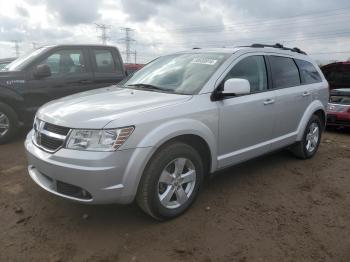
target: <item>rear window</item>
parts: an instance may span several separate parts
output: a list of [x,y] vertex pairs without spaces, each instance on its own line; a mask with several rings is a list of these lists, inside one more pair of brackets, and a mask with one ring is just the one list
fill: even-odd
[[271,67],[272,74],[273,86],[275,88],[284,88],[296,86],[300,85],[300,78],[298,69],[293,59],[285,57],[275,56],[270,56],[269,59]]
[[96,63],[96,71],[100,73],[112,73],[119,72],[121,71],[115,63],[112,53],[110,50],[94,50],[94,54]]
[[302,60],[297,59],[295,60],[298,66],[300,71],[301,79],[302,84],[310,84],[322,82],[322,79],[316,68],[314,67],[312,63]]

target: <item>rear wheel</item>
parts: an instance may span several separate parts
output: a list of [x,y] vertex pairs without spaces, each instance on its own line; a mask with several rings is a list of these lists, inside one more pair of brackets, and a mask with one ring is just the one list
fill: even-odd
[[0,144],[2,144],[8,142],[17,134],[18,130],[18,121],[17,116],[13,109],[7,105],[3,103],[0,102]]
[[321,140],[322,130],[322,125],[320,120],[318,116],[317,115],[313,115],[310,119],[308,123],[304,132],[303,139],[292,146],[291,150],[294,155],[299,158],[303,159],[307,159],[313,157],[316,153],[318,149]]
[[139,188],[137,196],[137,201],[142,210],[153,217],[159,220],[169,219],[178,216],[187,210],[194,201],[198,193],[201,184],[204,171],[204,167],[200,155],[195,149],[188,145],[180,142],[175,142],[160,149],[151,160],[143,175]]

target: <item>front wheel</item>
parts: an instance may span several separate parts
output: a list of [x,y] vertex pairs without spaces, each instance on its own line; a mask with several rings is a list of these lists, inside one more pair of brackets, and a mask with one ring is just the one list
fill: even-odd
[[0,144],[3,144],[8,142],[17,134],[18,130],[18,121],[17,116],[13,109],[7,105],[3,103],[0,102]]
[[317,115],[313,115],[310,119],[306,127],[302,140],[293,145],[291,149],[293,154],[297,157],[303,159],[307,159],[313,157],[316,153],[318,149],[321,139],[322,131],[322,127],[321,122],[318,116]]
[[159,220],[169,219],[178,216],[187,210],[194,201],[198,193],[202,180],[204,172],[204,166],[200,155],[194,148],[187,144],[179,142],[175,142],[163,147],[154,155],[144,172],[139,188],[137,196],[137,201],[142,210],[153,217]]

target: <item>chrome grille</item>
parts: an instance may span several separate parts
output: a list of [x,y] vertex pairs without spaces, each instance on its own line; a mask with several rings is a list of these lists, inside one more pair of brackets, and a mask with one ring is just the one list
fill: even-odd
[[70,129],[68,128],[55,125],[51,124],[46,122],[44,126],[44,129],[51,132],[62,135],[66,136],[68,133]]
[[36,119],[34,125],[34,135],[33,140],[34,142],[37,146],[45,151],[53,153],[54,152],[61,148],[64,144],[69,133],[70,129],[68,128],[55,125]]

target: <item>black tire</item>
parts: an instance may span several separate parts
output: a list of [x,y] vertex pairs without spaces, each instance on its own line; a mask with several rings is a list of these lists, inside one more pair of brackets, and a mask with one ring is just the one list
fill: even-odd
[[11,107],[6,104],[0,102],[0,116],[1,114],[1,113],[5,115],[9,121],[9,127],[7,132],[3,135],[1,135],[1,129],[0,132],[0,144],[3,144],[8,142],[18,134],[18,127],[19,127],[17,114],[15,112]]
[[[189,145],[181,142],[173,142],[162,147],[157,151],[148,164],[144,171],[143,176],[140,182],[136,199],[138,204],[143,211],[158,220],[165,220],[177,217],[186,211],[194,201],[198,194],[203,178],[205,171],[203,161],[198,151]],[[161,202],[159,194],[161,184],[158,184],[161,174],[165,168],[169,167],[169,163],[177,159],[183,159],[185,158],[191,161],[185,161],[193,166],[195,170],[195,182],[191,194],[186,198],[187,200],[181,206],[174,208],[166,208]]]
[[[313,157],[316,153],[318,149],[320,143],[323,130],[323,126],[320,119],[317,115],[313,115],[306,126],[303,136],[302,140],[298,142],[291,147],[291,151],[297,158],[304,159],[308,159]],[[318,125],[319,133],[318,140],[313,150],[309,151],[307,148],[307,142],[308,144],[307,137],[308,133],[310,129],[310,127],[314,124]]]

